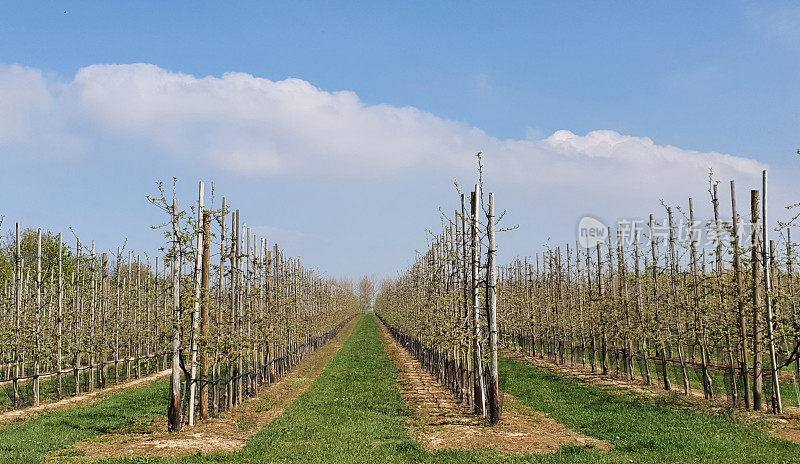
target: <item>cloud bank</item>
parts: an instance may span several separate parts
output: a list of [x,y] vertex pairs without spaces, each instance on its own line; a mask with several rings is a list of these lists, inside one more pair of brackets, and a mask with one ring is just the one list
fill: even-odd
[[668,190],[687,182],[704,182],[710,167],[720,179],[756,176],[764,166],[754,160],[725,154],[694,151],[656,144],[649,138],[625,135],[609,130],[596,130],[582,136],[563,129],[543,139],[501,140],[463,122],[445,119],[416,108],[364,104],[353,91],[324,91],[301,79],[274,81],[241,73],[227,73],[219,77],[198,77],[169,71],[150,64],[94,65],[80,69],[71,81],[45,75],[41,70],[15,66],[0,66],[0,146],[29,152],[33,156],[81,156],[86,152],[102,152],[98,140],[117,138],[194,163],[201,163],[234,173],[251,176],[327,176],[359,178],[425,170],[456,177],[474,170],[476,152],[483,151],[493,176],[513,184],[569,187],[583,183],[598,188],[645,185],[652,189]]

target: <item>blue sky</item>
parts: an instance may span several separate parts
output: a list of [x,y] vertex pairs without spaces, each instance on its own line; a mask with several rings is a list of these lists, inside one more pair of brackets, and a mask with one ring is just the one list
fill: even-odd
[[543,242],[574,240],[574,226],[582,213],[609,219],[660,212],[659,199],[682,206],[690,195],[705,201],[704,168],[712,165],[722,180],[740,178],[740,195],[757,186],[759,169],[769,167],[773,181],[772,200],[780,206],[800,200],[793,189],[800,145],[800,6],[778,2],[642,2],[624,5],[598,2],[413,2],[282,2],[278,3],[144,2],[9,2],[0,7],[0,106],[0,154],[9,168],[1,186],[6,220],[61,231],[71,225],[84,240],[96,238],[100,247],[114,248],[125,236],[135,250],[153,250],[161,238],[147,227],[161,218],[143,199],[157,181],[179,176],[186,201],[192,198],[197,179],[214,180],[249,222],[330,275],[390,274],[402,268],[425,242],[425,228],[438,225],[438,207],[456,207],[453,180],[472,183],[472,154],[486,151],[487,181],[520,229],[504,236],[503,258],[539,251]]

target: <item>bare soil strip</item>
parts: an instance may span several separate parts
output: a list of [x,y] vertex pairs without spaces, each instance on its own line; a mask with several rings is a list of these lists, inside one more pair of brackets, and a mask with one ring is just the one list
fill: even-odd
[[783,407],[783,414],[777,415],[766,412],[747,411],[740,408],[733,409],[728,401],[727,397],[719,397],[711,401],[705,399],[701,390],[691,389],[689,397],[684,394],[682,385],[669,391],[665,391],[659,384],[653,371],[653,385],[648,385],[640,378],[628,380],[591,372],[590,367],[585,367],[578,364],[573,366],[561,365],[514,350],[505,349],[501,350],[505,356],[546,370],[561,375],[570,376],[594,385],[609,387],[619,387],[645,396],[669,398],[675,406],[688,408],[702,412],[724,412],[732,414],[737,419],[749,424],[765,426],[773,436],[800,443],[800,409],[793,407]]
[[10,422],[20,422],[26,420],[32,416],[58,411],[73,409],[94,404],[108,397],[130,389],[151,383],[170,374],[170,370],[165,370],[137,379],[124,382],[120,384],[77,396],[68,397],[55,402],[42,404],[23,409],[8,411],[0,414],[0,425]]
[[480,450],[491,449],[502,452],[517,453],[555,453],[564,445],[591,447],[604,450],[610,449],[611,445],[604,441],[582,435],[567,428],[544,413],[531,410],[510,394],[504,393],[504,404],[503,419],[499,425],[492,427],[459,402],[453,393],[439,382],[403,347],[392,337],[384,325],[380,324],[387,353],[397,366],[401,395],[412,411],[408,429],[427,450]]
[[291,372],[277,382],[262,390],[258,396],[246,400],[236,408],[178,433],[169,433],[165,416],[142,425],[140,433],[128,431],[103,435],[92,440],[75,444],[72,448],[59,453],[61,459],[80,460],[134,456],[172,457],[217,452],[233,452],[243,448],[247,440],[282,414],[300,395],[306,391],[339,351],[352,332],[359,318],[356,317],[342,329],[334,339],[299,363]]

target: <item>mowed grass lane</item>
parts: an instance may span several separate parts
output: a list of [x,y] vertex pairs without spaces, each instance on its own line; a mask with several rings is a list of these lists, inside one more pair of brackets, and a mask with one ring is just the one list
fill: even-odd
[[48,413],[33,417],[24,422],[7,424],[0,426],[0,463],[42,463],[46,457],[77,442],[86,440],[108,432],[135,427],[144,420],[165,414],[169,396],[169,379],[163,379],[141,387],[134,388],[104,400],[96,404],[66,411]]
[[501,357],[499,368],[505,379],[505,390],[515,396],[533,409],[549,413],[551,417],[568,427],[584,434],[608,441],[616,447],[612,451],[596,456],[598,462],[617,462],[621,456],[630,462],[675,463],[800,463],[800,445],[773,437],[758,428],[716,415],[677,408],[668,404],[666,399],[652,398],[615,388],[599,388],[571,378],[564,377],[510,358]]

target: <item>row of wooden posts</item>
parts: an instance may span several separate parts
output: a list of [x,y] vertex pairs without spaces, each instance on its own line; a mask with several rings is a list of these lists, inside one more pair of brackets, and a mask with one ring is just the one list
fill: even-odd
[[[38,405],[41,401],[41,381],[53,381],[56,398],[88,391],[152,372],[164,366],[162,338],[166,321],[166,300],[163,295],[168,280],[158,272],[161,268],[157,257],[154,270],[148,257],[145,265],[130,252],[126,263],[119,248],[113,277],[109,271],[109,253],[96,253],[94,241],[87,250],[77,238],[75,248],[71,249],[64,244],[62,236],[31,229],[23,230],[17,222],[13,243],[2,256],[2,310],[0,314],[0,387],[10,390],[11,406]],[[23,398],[21,390],[30,385],[31,398]]]
[[[0,268],[3,288],[0,325],[0,387],[8,391],[15,407],[41,403],[41,382],[54,382],[56,398],[88,391],[172,367],[170,426],[173,430],[234,406],[292,368],[301,358],[329,340],[359,307],[352,287],[321,276],[256,236],[240,220],[238,211],[231,212],[224,197],[221,210],[203,208],[204,188],[202,182],[196,216],[180,210],[176,199],[165,209],[170,215],[169,229],[170,245],[161,261],[157,256],[154,264],[118,249],[113,263],[107,253],[96,253],[94,242],[88,253],[78,240],[73,250],[64,245],[60,235],[19,229],[8,253],[0,254]],[[32,398],[24,397],[29,388]]]
[[[172,386],[169,420],[171,430],[179,430],[184,422],[182,398],[188,388],[186,423],[193,426],[197,417],[207,419],[213,410],[221,410],[220,396],[228,408],[238,405],[245,397],[257,394],[261,385],[268,384],[288,371],[307,354],[330,340],[359,309],[358,301],[351,287],[323,277],[303,267],[298,259],[286,258],[276,245],[270,250],[266,239],[259,240],[241,221],[239,211],[232,212],[230,242],[226,242],[228,207],[224,198],[221,211],[216,213],[220,227],[220,251],[216,285],[211,286],[211,224],[214,211],[204,209],[204,186],[200,182],[196,224],[203,224],[188,235],[194,235],[196,246],[187,253],[195,266],[186,286],[192,291],[189,338],[187,342],[183,329],[185,304],[179,286],[173,286]],[[186,255],[181,246],[190,240],[182,240],[181,214],[177,199],[173,199],[172,207],[169,211],[172,228],[172,256]],[[221,337],[227,331],[240,340],[239,346],[222,353],[226,342]],[[182,367],[183,352],[188,347],[190,351],[190,368]],[[180,274],[182,265],[173,268],[173,282],[184,282]],[[210,385],[213,392],[213,402],[209,402]],[[230,263],[226,272],[226,259]]]
[[395,338],[402,344],[432,373],[458,395],[461,400],[494,424],[501,420],[502,404],[498,381],[497,276],[497,255],[494,194],[488,194],[488,203],[483,202],[481,184],[477,184],[470,197],[470,212],[466,212],[465,197],[461,194],[461,210],[448,220],[441,234],[435,236],[428,251],[418,258],[401,277],[383,283],[375,303],[376,312]]
[[[673,390],[672,381],[681,381],[684,394],[691,394],[693,380],[700,384],[706,398],[713,399],[725,390],[732,405],[761,410],[765,407],[763,377],[767,376],[771,408],[777,413],[782,411],[781,381],[792,383],[798,392],[800,331],[797,294],[797,272],[789,228],[780,228],[785,252],[781,260],[776,242],[769,239],[770,224],[767,219],[767,175],[764,171],[761,191],[751,190],[749,236],[743,236],[743,222],[737,209],[735,183],[730,181],[731,221],[722,220],[717,182],[710,185],[709,191],[713,217],[706,226],[712,231],[710,243],[701,244],[692,198],[688,203],[688,238],[678,236],[674,207],[667,208],[667,220],[660,226],[651,214],[646,228],[633,225],[633,240],[627,243],[620,228],[592,246],[556,247],[503,268],[499,285],[501,334],[505,345],[564,364],[589,366],[592,372],[632,379],[637,376],[648,384],[660,384],[664,390]],[[669,378],[673,367],[680,374]],[[668,232],[662,239],[658,232],[662,229]],[[792,366],[784,376],[781,369]]]

